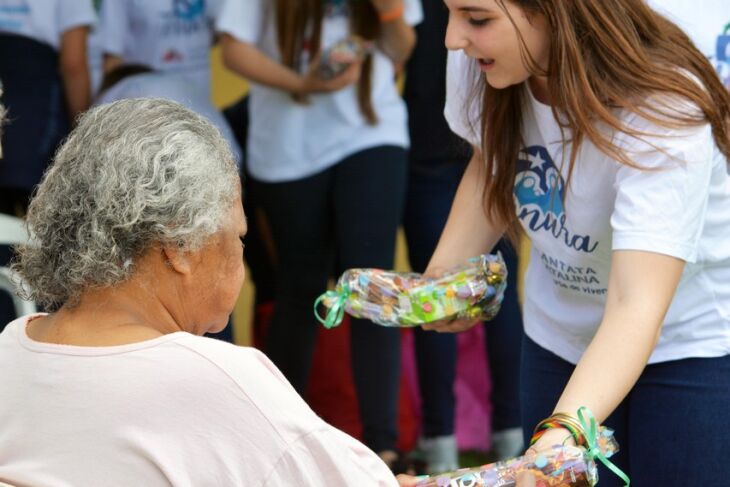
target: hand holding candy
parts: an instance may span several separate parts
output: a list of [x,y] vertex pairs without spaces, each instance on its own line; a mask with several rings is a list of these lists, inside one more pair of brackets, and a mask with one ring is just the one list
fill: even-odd
[[319,65],[315,64],[306,75],[302,76],[301,87],[298,94],[304,97],[310,94],[325,93],[338,91],[357,82],[360,79],[362,63],[358,62],[354,62],[345,67],[345,69],[334,76],[327,79],[320,76],[319,71]]
[[[355,317],[368,319],[384,326],[410,327],[451,319],[464,319],[470,322],[491,319],[498,311],[503,298],[507,272],[501,255],[484,255],[470,260],[465,265],[448,271],[438,278],[429,279],[419,274],[390,272],[377,269],[352,269],[345,272],[338,281],[335,291],[324,293],[315,304],[315,313],[319,321],[329,328],[336,326],[340,323],[345,312]],[[317,313],[317,307],[320,302],[329,308],[326,319],[322,319]]]
[[[335,79],[348,70],[353,65],[360,65],[372,48],[372,43],[368,42],[357,36],[352,36],[335,44],[318,58],[313,73],[319,78],[323,80]],[[358,77],[355,81],[360,78],[358,73]]]
[[548,442],[559,441],[548,447],[530,448],[524,456],[475,468],[434,475],[417,483],[418,487],[592,487],[598,482],[596,460],[600,461],[624,481],[627,487],[630,483],[628,477],[607,459],[619,450],[611,430],[598,426],[590,412],[585,407],[578,410],[578,419],[583,436],[585,447],[562,444],[566,437],[572,436],[570,432],[561,428],[552,428],[542,431],[541,438]]

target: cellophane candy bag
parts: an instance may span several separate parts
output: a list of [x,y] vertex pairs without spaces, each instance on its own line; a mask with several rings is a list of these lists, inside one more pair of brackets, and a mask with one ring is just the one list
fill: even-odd
[[[433,475],[416,483],[417,487],[516,487],[519,476],[530,475],[534,478],[536,487],[591,487],[597,484],[598,480],[597,470],[595,461],[584,447],[556,445],[549,449],[508,460],[473,468],[463,469],[449,473]],[[603,456],[609,458],[619,450],[611,429],[601,428],[597,436],[596,443]]]
[[483,255],[471,259],[464,265],[450,270],[436,279],[426,278],[416,273],[402,273],[373,269],[352,269],[345,272],[338,281],[335,290],[322,294],[315,304],[315,314],[320,301],[328,308],[326,319],[318,318],[328,329],[341,323],[343,311],[357,318],[365,318],[384,326],[395,327],[410,327],[445,319],[466,318],[482,320],[490,320],[496,315],[501,305],[507,283],[507,269],[500,253],[493,255]]
[[357,36],[351,36],[336,43],[324,53],[316,72],[319,77],[325,79],[332,79],[346,70],[349,65],[355,62],[362,61],[365,57],[372,49],[372,42],[369,42]]

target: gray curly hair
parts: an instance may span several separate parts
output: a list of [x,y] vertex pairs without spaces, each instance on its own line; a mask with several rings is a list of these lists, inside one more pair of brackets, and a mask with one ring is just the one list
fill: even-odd
[[44,176],[30,205],[27,220],[31,243],[20,247],[13,268],[25,282],[21,294],[53,311],[63,305],[75,306],[85,290],[113,286],[129,278],[135,269],[135,260],[155,244],[176,246],[185,251],[197,250],[219,229],[224,215],[239,194],[240,186],[234,158],[225,140],[210,122],[179,104],[164,99],[128,99],[93,108],[81,117],[75,129],[57,152],[54,163]]

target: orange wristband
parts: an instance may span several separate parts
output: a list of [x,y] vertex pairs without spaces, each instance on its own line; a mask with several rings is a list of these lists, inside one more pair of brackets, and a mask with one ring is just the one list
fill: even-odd
[[379,18],[380,22],[385,23],[389,22],[394,21],[400,18],[404,15],[405,7],[404,3],[401,3],[399,6],[389,11],[385,12],[379,14]]

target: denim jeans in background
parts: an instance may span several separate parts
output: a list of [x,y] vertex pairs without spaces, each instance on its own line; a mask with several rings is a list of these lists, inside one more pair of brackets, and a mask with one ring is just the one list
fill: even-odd
[[[406,236],[411,267],[417,272],[424,271],[435,249],[447,219],[457,189],[466,166],[466,161],[456,162],[438,159],[426,161],[411,161],[409,172],[409,182],[403,223]],[[510,271],[508,286],[502,308],[495,319],[486,324],[487,357],[489,361],[493,387],[491,400],[493,404],[492,429],[496,431],[520,426],[519,395],[519,375],[522,328],[522,322],[516,291],[517,255],[506,243],[500,243],[496,250],[502,251]],[[457,344],[455,334],[426,331],[419,327],[414,329],[415,347],[420,389],[422,397],[423,436],[428,438],[454,434],[455,400],[453,390],[456,371]]]
[[[613,429],[621,450],[611,460],[631,477],[631,487],[673,487],[730,486],[730,465],[726,435],[730,428],[730,355],[717,358],[692,358],[648,365],[627,397],[603,424]],[[550,415],[573,370],[573,365],[541,347],[525,335],[523,339],[522,366],[522,414],[526,440],[530,437],[533,427],[541,420]],[[620,479],[599,464],[600,487],[622,486]]]

